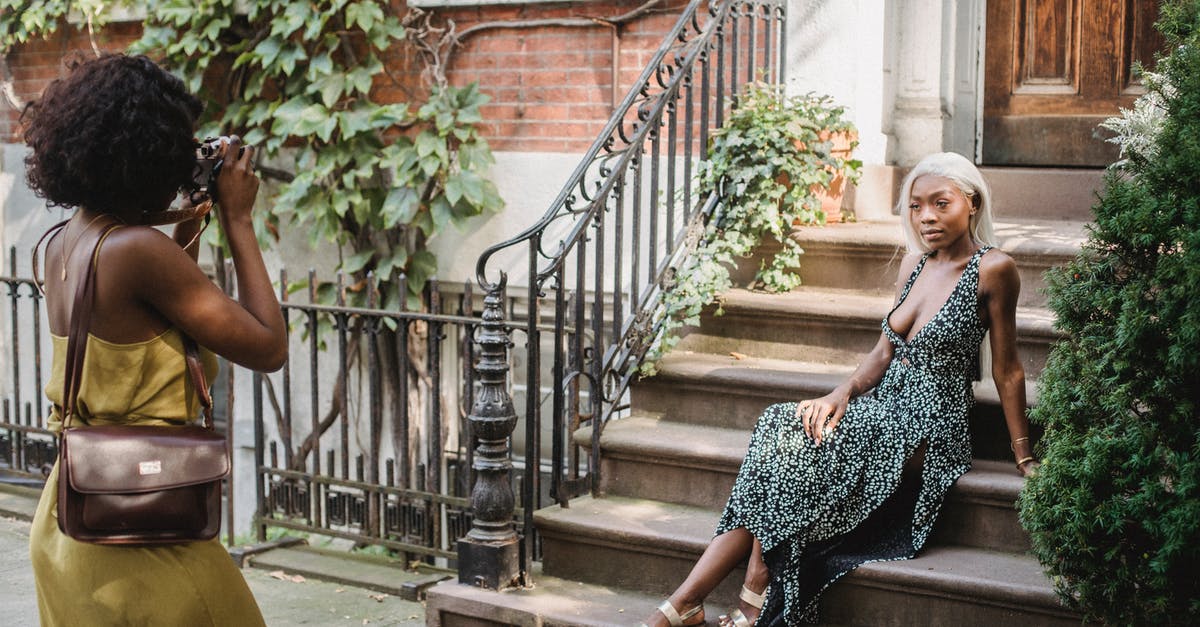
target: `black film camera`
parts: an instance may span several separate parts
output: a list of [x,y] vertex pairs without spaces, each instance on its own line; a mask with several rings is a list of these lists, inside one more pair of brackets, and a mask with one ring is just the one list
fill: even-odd
[[[194,201],[200,199],[210,199],[216,202],[216,181],[224,160],[220,155],[221,139],[229,140],[229,137],[210,137],[198,142],[196,149],[194,166],[190,192]],[[236,158],[240,158],[244,150],[244,146],[240,146]]]

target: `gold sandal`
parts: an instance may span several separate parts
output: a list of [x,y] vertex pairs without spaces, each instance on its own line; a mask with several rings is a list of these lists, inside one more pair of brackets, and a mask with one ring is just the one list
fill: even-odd
[[[703,611],[703,604],[699,604],[681,614],[675,608],[669,600],[665,600],[657,606],[658,611],[666,617],[671,627],[685,627],[684,621],[695,616]],[[638,627],[648,627],[647,623],[640,623]]]
[[[761,610],[767,598],[767,591],[764,589],[763,593],[756,593],[743,585],[739,595],[739,599],[754,608]],[[733,610],[727,615],[721,616],[719,619],[722,625],[730,625],[734,627],[751,627],[751,623],[741,610],[738,608]]]

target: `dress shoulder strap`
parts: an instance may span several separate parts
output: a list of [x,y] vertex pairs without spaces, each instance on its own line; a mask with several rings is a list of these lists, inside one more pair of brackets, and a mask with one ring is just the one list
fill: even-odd
[[914,267],[903,288],[900,296],[897,302],[897,306],[904,301],[908,294],[917,277],[923,269],[923,267],[931,254],[931,252],[925,252]]
[[32,250],[32,254],[31,267],[35,286],[41,295],[45,297],[44,284],[39,272],[39,250],[42,244],[66,227],[71,218],[68,218],[57,223],[44,232],[38,240]]

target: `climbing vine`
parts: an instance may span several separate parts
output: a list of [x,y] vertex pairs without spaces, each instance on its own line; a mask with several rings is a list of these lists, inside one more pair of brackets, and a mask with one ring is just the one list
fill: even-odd
[[[378,279],[382,306],[396,305],[394,286],[405,276],[410,299],[416,297],[436,271],[438,262],[426,244],[449,225],[501,208],[502,202],[494,185],[484,175],[493,158],[478,130],[480,107],[487,99],[474,83],[460,88],[438,81],[414,87],[428,97],[413,103],[379,101],[374,94],[381,84],[413,91],[414,86],[390,74],[383,57],[429,31],[412,28],[383,0],[338,0],[316,3],[281,0],[157,0],[139,5],[145,10],[142,35],[129,52],[148,54],[179,74],[192,90],[208,101],[199,135],[237,134],[263,149],[267,174],[283,181],[259,224],[260,237],[277,237],[280,229],[302,230],[311,242],[334,241],[341,252],[338,268],[352,277],[351,286],[361,286],[368,271]],[[6,53],[14,45],[50,35],[62,27],[70,11],[78,12],[90,33],[120,2],[97,0],[69,1],[28,2],[0,15],[0,50]],[[352,305],[367,300],[361,288],[346,293]]]
[[[701,199],[715,192],[722,199],[716,214],[710,219],[693,255],[685,259],[666,286],[663,296],[661,332],[644,359],[640,371],[647,376],[656,373],[658,360],[679,342],[682,328],[698,325],[704,309],[716,303],[716,315],[721,315],[720,295],[732,287],[730,271],[739,258],[749,257],[759,245],[773,238],[781,248],[763,261],[754,277],[754,286],[772,292],[786,292],[801,284],[797,272],[803,250],[789,235],[795,226],[825,223],[819,193],[828,189],[835,176],[841,172],[852,183],[858,180],[862,162],[834,153],[833,136],[856,137],[854,128],[830,97],[813,94],[786,97],[781,86],[754,81],[745,86],[723,127],[714,131],[705,161],[701,162],[697,178]],[[850,149],[858,142],[850,140]]]

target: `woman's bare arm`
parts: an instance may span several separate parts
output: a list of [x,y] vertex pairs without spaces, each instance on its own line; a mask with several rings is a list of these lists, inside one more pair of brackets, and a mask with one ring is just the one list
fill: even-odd
[[[981,268],[981,283],[986,299],[986,313],[989,321],[990,345],[992,356],[992,374],[997,388],[1010,438],[1015,460],[1032,459],[1032,446],[1029,437],[1029,423],[1026,413],[1025,373],[1017,353],[1016,340],[1016,309],[1020,288],[1020,279],[1015,262],[1009,256],[1002,254],[985,255]],[[1018,466],[1023,474],[1030,474],[1034,465],[1029,461]]]
[[247,147],[240,158],[226,160],[218,181],[220,204],[218,217],[229,244],[238,282],[238,302],[228,298],[201,272],[190,255],[178,243],[147,229],[138,234],[140,241],[138,249],[146,256],[140,273],[146,280],[139,282],[137,296],[202,345],[236,363],[258,370],[274,370],[282,366],[287,354],[286,329],[275,292],[268,275],[252,227],[251,210],[259,184],[250,166],[253,150]]
[[[849,400],[868,391],[877,385],[885,373],[894,355],[894,347],[886,334],[881,333],[879,339],[873,348],[863,359],[850,377],[831,392],[823,397],[802,402],[797,405],[797,416],[801,417],[805,432],[819,444],[824,438],[824,431],[836,428],[845,413]],[[900,265],[894,302],[898,302],[904,283],[920,258],[920,254],[914,253],[906,256]]]

